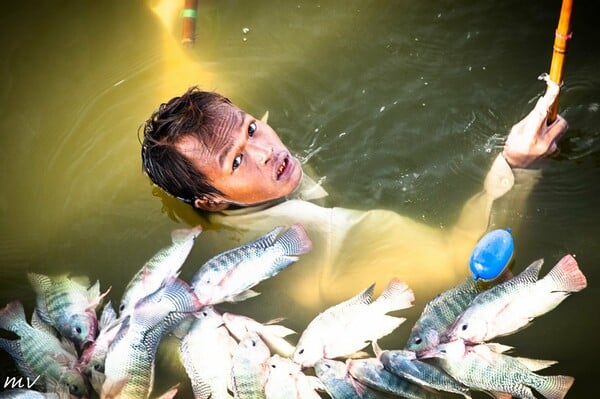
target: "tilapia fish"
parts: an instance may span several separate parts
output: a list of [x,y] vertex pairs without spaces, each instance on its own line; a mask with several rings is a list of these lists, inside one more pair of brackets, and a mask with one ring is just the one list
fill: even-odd
[[267,378],[267,362],[270,357],[270,352],[268,348],[260,338],[257,333],[250,332],[241,340],[233,354],[233,363],[231,371],[232,375],[232,390],[236,399],[256,399],[265,398],[265,393],[264,388]]
[[278,355],[273,355],[267,362],[268,376],[265,385],[265,395],[267,399],[321,399],[316,390],[325,390],[320,380],[313,376],[308,376],[303,373],[300,366],[289,359],[281,357]]
[[159,250],[134,276],[125,288],[125,292],[122,298],[119,310],[121,316],[128,314],[133,308],[138,301],[159,289],[167,279],[174,277],[178,277],[182,266],[193,247],[196,238],[201,232],[201,226],[190,229],[182,229],[174,230],[171,235],[172,244]]
[[362,383],[374,389],[409,399],[437,399],[440,395],[424,389],[420,386],[412,383],[386,370],[377,358],[368,358],[364,359],[347,359],[349,373],[356,379]]
[[315,373],[324,385],[326,392],[330,395],[332,399],[347,399],[351,398],[372,399],[383,399],[387,397],[383,394],[371,389],[355,379],[349,374],[347,365],[343,362],[331,359],[320,359],[315,363],[314,368]]
[[423,351],[433,348],[440,343],[442,337],[460,314],[467,308],[469,304],[478,293],[477,284],[473,278],[468,277],[458,285],[438,295],[429,302],[427,304],[411,331],[406,344],[405,349],[416,352]]
[[228,389],[231,378],[232,355],[237,346],[237,342],[231,337],[223,322],[222,316],[211,305],[203,308],[198,312],[186,334],[180,342],[180,356],[191,382],[194,398],[199,399],[220,399],[231,398]]
[[462,395],[466,398],[470,398],[467,387],[461,384],[444,372],[435,366],[417,359],[414,352],[403,350],[384,350],[377,353],[378,358],[383,365],[385,369],[396,375],[421,386],[447,392],[450,392]]
[[466,346],[463,340],[459,339],[448,343],[437,345],[435,355],[440,358],[440,366],[454,378],[472,389],[490,392],[500,392],[509,394],[519,398],[536,399],[531,387],[548,399],[559,399],[564,397],[574,382],[572,377],[559,375],[547,376],[538,375],[532,371],[545,367],[553,362],[516,358],[491,350],[489,345],[483,344],[472,346]]
[[32,381],[39,383],[42,388],[57,381],[60,387],[67,387],[72,395],[79,397],[87,396],[88,392],[85,378],[75,367],[77,360],[74,348],[65,348],[57,338],[48,331],[44,331],[33,327],[27,323],[26,318],[22,304],[17,301],[13,301],[0,310],[0,328],[10,331],[20,337],[16,340],[11,340],[4,338],[0,338],[0,347],[11,355],[20,371]]
[[414,294],[406,284],[394,278],[375,301],[372,297],[374,284],[356,296],[348,300],[327,309],[311,321],[299,339],[293,356],[293,360],[305,367],[313,366],[318,359],[325,358],[333,358],[351,355],[368,345],[368,341],[374,341],[390,333],[400,325],[406,319],[387,315],[389,312],[410,307],[414,298]]
[[116,336],[110,346],[105,359],[105,380],[102,386],[102,398],[143,399],[149,397],[153,385],[155,356],[161,338],[170,328],[188,315],[200,309],[197,299],[188,285],[178,278],[171,278],[155,292],[137,303],[131,314],[125,317]]
[[543,261],[538,260],[525,269],[522,273],[507,281],[477,295],[466,310],[460,315],[449,330],[447,341],[451,341],[457,338],[461,338],[472,343],[479,343],[490,340],[495,337],[512,333],[527,326],[532,319],[553,309],[572,293],[585,288],[587,284],[585,277],[579,268],[577,263],[571,255],[565,255],[544,278],[538,280],[538,274]]
[[98,282],[90,287],[87,278],[71,278],[65,275],[59,276],[50,276],[34,273],[28,273],[28,278],[36,294],[36,312],[40,319],[55,328],[61,335],[75,343],[80,348],[85,344],[91,342],[96,338],[98,321],[95,310],[107,293],[100,294]]
[[283,227],[278,227],[255,241],[225,252],[214,257],[204,264],[192,278],[191,283],[202,305],[212,305],[224,302],[234,302],[258,295],[250,289],[260,282],[274,276],[294,262],[298,260],[298,256],[310,252],[312,244],[301,224],[295,224],[283,232]]

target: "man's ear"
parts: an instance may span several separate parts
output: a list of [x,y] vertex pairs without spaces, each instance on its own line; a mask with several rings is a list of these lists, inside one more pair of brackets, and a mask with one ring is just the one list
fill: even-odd
[[194,207],[198,208],[203,210],[212,212],[221,211],[229,207],[229,203],[219,198],[210,198],[206,196],[201,196],[200,198],[196,198],[193,203]]

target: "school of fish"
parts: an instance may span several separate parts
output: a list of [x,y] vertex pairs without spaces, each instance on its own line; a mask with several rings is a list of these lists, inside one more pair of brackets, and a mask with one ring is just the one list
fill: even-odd
[[0,392],[0,398],[35,398],[166,399],[178,396],[178,385],[157,394],[153,393],[158,346],[166,336],[176,336],[181,364],[192,392],[194,399],[300,399],[395,398],[424,399],[457,396],[468,398],[477,390],[498,398],[536,398],[534,391],[549,399],[563,399],[575,380],[571,377],[536,373],[558,362],[509,355],[515,349],[490,340],[522,330],[536,318],[556,308],[568,296],[585,288],[588,284],[574,257],[566,254],[543,278],[538,278],[544,260],[535,261],[518,275],[482,287],[470,277],[430,300],[412,328],[406,343],[392,349],[382,349],[377,342],[397,329],[407,319],[391,314],[413,306],[414,291],[396,277],[374,298],[374,285],[368,285],[354,296],[317,314],[295,341],[291,338],[296,332],[281,324],[283,317],[262,323],[247,316],[219,310],[221,303],[245,301],[259,294],[252,288],[283,271],[312,249],[312,243],[300,223],[287,227],[278,227],[249,243],[217,255],[200,266],[188,283],[179,276],[202,228],[173,230],[170,245],[161,249],[136,272],[122,294],[116,311],[108,297],[111,287],[101,293],[99,281],[91,285],[87,278],[67,275],[48,276],[37,272],[27,276],[37,299],[28,322],[23,304],[16,299],[0,309],[0,329],[8,332],[0,337],[0,348],[11,355],[19,372],[32,384],[25,388],[20,386]]

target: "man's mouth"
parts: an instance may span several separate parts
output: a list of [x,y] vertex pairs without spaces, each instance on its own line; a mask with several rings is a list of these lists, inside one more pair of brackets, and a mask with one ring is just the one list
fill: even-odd
[[276,175],[277,181],[282,176],[286,169],[289,164],[289,160],[288,157],[285,157],[277,170]]

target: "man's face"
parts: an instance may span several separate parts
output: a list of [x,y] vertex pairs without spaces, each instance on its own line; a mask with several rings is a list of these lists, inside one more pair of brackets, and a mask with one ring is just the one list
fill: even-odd
[[[302,170],[299,162],[291,155],[274,130],[267,124],[260,121],[231,104],[222,104],[218,110],[219,120],[216,124],[213,134],[202,142],[195,137],[187,136],[175,144],[178,150],[192,162],[194,166],[206,176],[215,188],[222,192],[224,196],[210,199],[216,203],[248,205],[260,203],[286,196],[296,188],[302,176]],[[196,199],[195,206],[210,210],[204,199]]]

